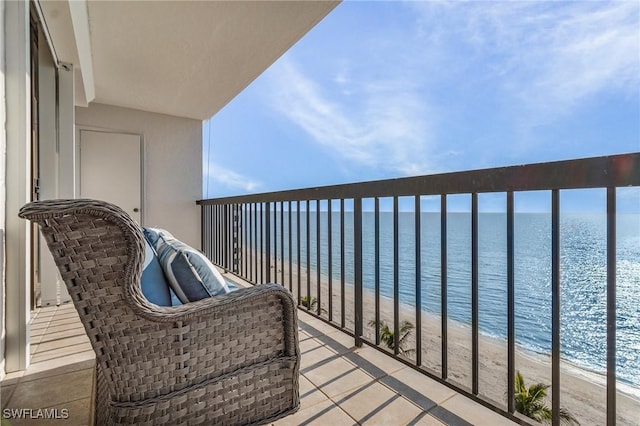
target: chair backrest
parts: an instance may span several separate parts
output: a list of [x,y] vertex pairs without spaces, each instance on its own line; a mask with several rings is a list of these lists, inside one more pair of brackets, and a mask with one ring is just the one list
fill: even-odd
[[[19,215],[38,224],[83,323],[99,363],[113,393],[121,396],[127,393],[123,387],[127,387],[134,394],[144,393],[144,378],[128,376],[127,367],[137,363],[151,362],[162,356],[151,349],[145,349],[145,344],[153,346],[154,341],[141,333],[153,333],[167,328],[167,324],[151,324],[143,317],[161,314],[162,309],[147,302],[141,292],[139,283],[144,257],[144,238],[138,225],[119,207],[102,201],[78,199],[74,200],[51,200],[34,202],[26,205],[21,209]],[[122,397],[126,400],[138,398],[134,395]]]

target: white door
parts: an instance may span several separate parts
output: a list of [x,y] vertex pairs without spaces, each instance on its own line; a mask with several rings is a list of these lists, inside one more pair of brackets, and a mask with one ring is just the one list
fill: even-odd
[[80,130],[79,144],[80,158],[80,197],[96,199],[107,201],[117,205],[127,212],[132,218],[141,223],[142,212],[141,181],[141,153],[142,141],[140,135],[84,130]]

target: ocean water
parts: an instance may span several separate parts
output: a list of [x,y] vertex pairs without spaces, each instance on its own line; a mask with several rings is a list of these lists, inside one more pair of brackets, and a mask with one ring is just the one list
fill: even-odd
[[[586,214],[562,213],[560,223],[561,316],[561,356],[587,370],[604,373],[606,368],[606,216],[602,214]],[[517,343],[527,349],[543,354],[551,354],[551,214],[515,213],[515,330]],[[619,380],[640,389],[640,214],[617,214],[617,261],[617,375]],[[507,337],[507,302],[506,213],[480,213],[479,219],[479,325],[481,333],[503,339]],[[471,324],[471,216],[467,213],[448,213],[447,218],[447,309],[449,318],[464,324]],[[421,257],[422,309],[436,315],[440,314],[441,278],[440,214],[423,212],[421,216]],[[400,213],[398,234],[399,244],[399,282],[401,303],[415,307],[415,236],[414,213]],[[380,215],[380,287],[382,296],[393,297],[393,213],[383,211]],[[375,255],[374,213],[366,211],[363,215],[363,285],[368,289],[374,290],[375,274]],[[353,215],[348,212],[345,216],[345,276],[348,283],[353,283]],[[332,213],[332,273],[334,280],[340,277],[340,215]],[[321,240],[321,273],[326,276],[328,272],[328,240],[327,231],[328,213],[322,212],[320,216]],[[310,267],[316,271],[316,213],[310,214]],[[301,212],[301,263],[306,266],[306,214]],[[284,220],[285,259],[288,259],[288,215],[285,211]],[[280,257],[281,226],[278,212],[277,231],[271,238],[277,242]],[[296,253],[295,212],[292,219],[293,239],[292,250]]]

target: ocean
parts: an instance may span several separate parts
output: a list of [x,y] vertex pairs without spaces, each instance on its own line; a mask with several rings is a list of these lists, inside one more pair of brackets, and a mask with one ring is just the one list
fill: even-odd
[[[594,372],[605,373],[606,366],[606,215],[596,213],[562,213],[560,223],[561,315],[561,356],[579,367]],[[517,344],[528,350],[548,355],[551,349],[551,215],[542,213],[515,213],[515,331]],[[617,378],[624,383],[640,389],[640,214],[617,214],[617,289]],[[506,213],[479,213],[479,325],[481,333],[500,339],[507,339],[507,276]],[[447,303],[448,318],[463,324],[471,325],[471,215],[467,213],[447,213]],[[422,307],[425,312],[440,315],[440,213],[421,212],[421,261]],[[415,307],[415,257],[414,212],[399,213],[399,277],[400,303]],[[382,296],[393,297],[393,213],[380,212],[380,289]],[[373,292],[375,280],[375,255],[374,212],[363,212],[363,286]],[[347,283],[353,283],[353,214],[345,212],[345,274]],[[340,216],[335,211],[332,215],[332,275],[335,284],[340,281]],[[321,240],[321,273],[326,277],[328,273],[328,212],[320,212]],[[310,212],[310,263],[311,271],[316,271],[316,212]],[[306,216],[304,210],[301,215],[301,264],[306,266]],[[284,211],[284,258],[288,260],[288,212]],[[277,257],[281,254],[280,214],[276,211],[277,231],[271,238],[278,242]],[[295,211],[292,218],[294,261],[296,248]]]

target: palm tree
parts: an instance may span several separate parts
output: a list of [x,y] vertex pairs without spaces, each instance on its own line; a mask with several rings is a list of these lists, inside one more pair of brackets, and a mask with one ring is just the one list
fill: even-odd
[[[398,352],[403,355],[407,356],[415,352],[415,349],[405,349],[406,340],[414,328],[414,325],[410,322],[405,320],[400,323],[398,346]],[[394,333],[384,321],[380,321],[380,340],[390,349],[395,351],[395,337]],[[376,322],[372,320],[369,322],[369,326],[374,327],[376,326]]]
[[[515,379],[515,399],[516,411],[539,422],[546,423],[550,423],[552,418],[552,410],[545,404],[544,399],[547,395],[547,389],[551,386],[541,383],[533,384],[527,389],[523,377],[518,370]],[[581,425],[571,413],[560,407],[560,419],[562,423],[569,425]]]
[[[311,311],[316,311],[317,301],[317,299],[313,297],[306,296],[302,296],[300,299],[300,304],[304,307]],[[321,312],[324,313],[327,311],[322,307],[320,308]]]

